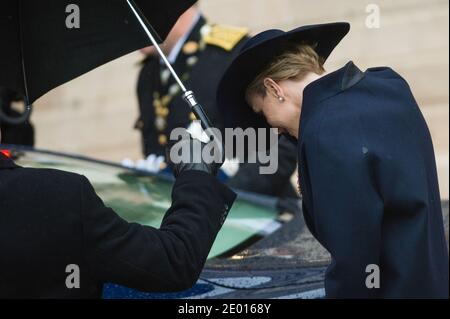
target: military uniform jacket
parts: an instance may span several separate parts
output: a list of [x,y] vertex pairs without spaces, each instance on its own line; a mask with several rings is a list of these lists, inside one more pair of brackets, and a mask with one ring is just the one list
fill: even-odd
[[[429,130],[406,81],[390,68],[372,68],[363,73],[351,62],[344,67],[310,84],[305,90],[300,126],[298,151],[301,190],[303,194],[305,219],[312,233],[332,255],[332,262],[326,273],[325,286],[327,298],[448,298],[448,254],[444,234],[443,220],[434,153]],[[373,265],[379,266],[380,276],[379,289],[373,275]]]
[[[172,196],[172,205],[164,217],[160,230],[125,221],[111,209],[105,206],[85,177],[55,170],[20,168],[0,153],[0,298],[101,298],[103,283],[110,282],[145,291],[163,292],[187,289],[195,283],[203,267],[214,240],[235,198],[234,194],[210,175],[197,171],[188,171],[181,174],[174,185]],[[68,265],[77,265],[80,270],[80,288],[67,289],[66,281],[69,274],[65,272]]]

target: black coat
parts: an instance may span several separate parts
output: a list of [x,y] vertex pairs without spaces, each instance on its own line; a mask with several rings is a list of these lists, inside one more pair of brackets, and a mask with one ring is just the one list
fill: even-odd
[[[326,274],[325,286],[327,297],[334,298],[352,297],[405,298],[448,298],[449,277],[448,254],[444,234],[443,220],[434,152],[429,130],[406,81],[390,68],[373,68],[363,73],[350,62],[345,67],[314,82],[305,89],[300,127],[299,152],[300,182],[304,200],[304,214],[312,233],[332,255],[332,262]],[[372,264],[379,265],[381,280],[379,289],[367,289],[366,284],[366,267]]]
[[[189,171],[182,173],[174,185],[172,196],[173,203],[163,220],[160,230],[125,221],[111,209],[105,206],[85,177],[78,175],[55,170],[20,168],[0,153],[0,298],[101,298],[103,282],[111,282],[145,291],[175,291],[189,288],[196,282],[223,221],[235,198],[235,194],[222,185],[213,177],[203,172]],[[66,284],[66,266],[76,264],[80,269],[80,289],[67,289]]]

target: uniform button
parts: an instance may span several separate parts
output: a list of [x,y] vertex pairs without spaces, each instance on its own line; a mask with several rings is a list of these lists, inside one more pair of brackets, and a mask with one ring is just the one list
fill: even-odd
[[172,97],[178,93],[180,89],[179,88],[177,84],[172,85],[169,89],[169,93]]
[[167,124],[166,120],[162,117],[160,117],[158,116],[155,121],[155,127],[156,127],[158,131],[164,131],[166,128]]
[[188,41],[184,46],[182,50],[184,54],[189,55],[195,54],[199,49],[199,45],[198,43],[193,41]]
[[193,56],[187,59],[187,65],[191,67],[195,65],[198,61],[198,57],[194,56]]
[[168,140],[167,141],[167,136],[163,135],[160,135],[158,139],[159,140],[159,144],[163,146],[166,145]]

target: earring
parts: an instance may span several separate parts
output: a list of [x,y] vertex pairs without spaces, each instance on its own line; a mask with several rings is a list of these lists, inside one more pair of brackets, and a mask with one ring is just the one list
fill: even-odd
[[279,96],[278,99],[280,102],[284,102],[285,99],[283,97]]

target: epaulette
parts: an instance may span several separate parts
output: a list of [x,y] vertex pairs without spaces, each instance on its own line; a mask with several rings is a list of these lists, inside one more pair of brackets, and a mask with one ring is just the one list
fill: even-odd
[[203,40],[205,44],[219,47],[227,51],[232,51],[236,46],[243,38],[249,34],[249,28],[227,26],[223,25],[212,25],[208,24],[203,27],[201,31]]

